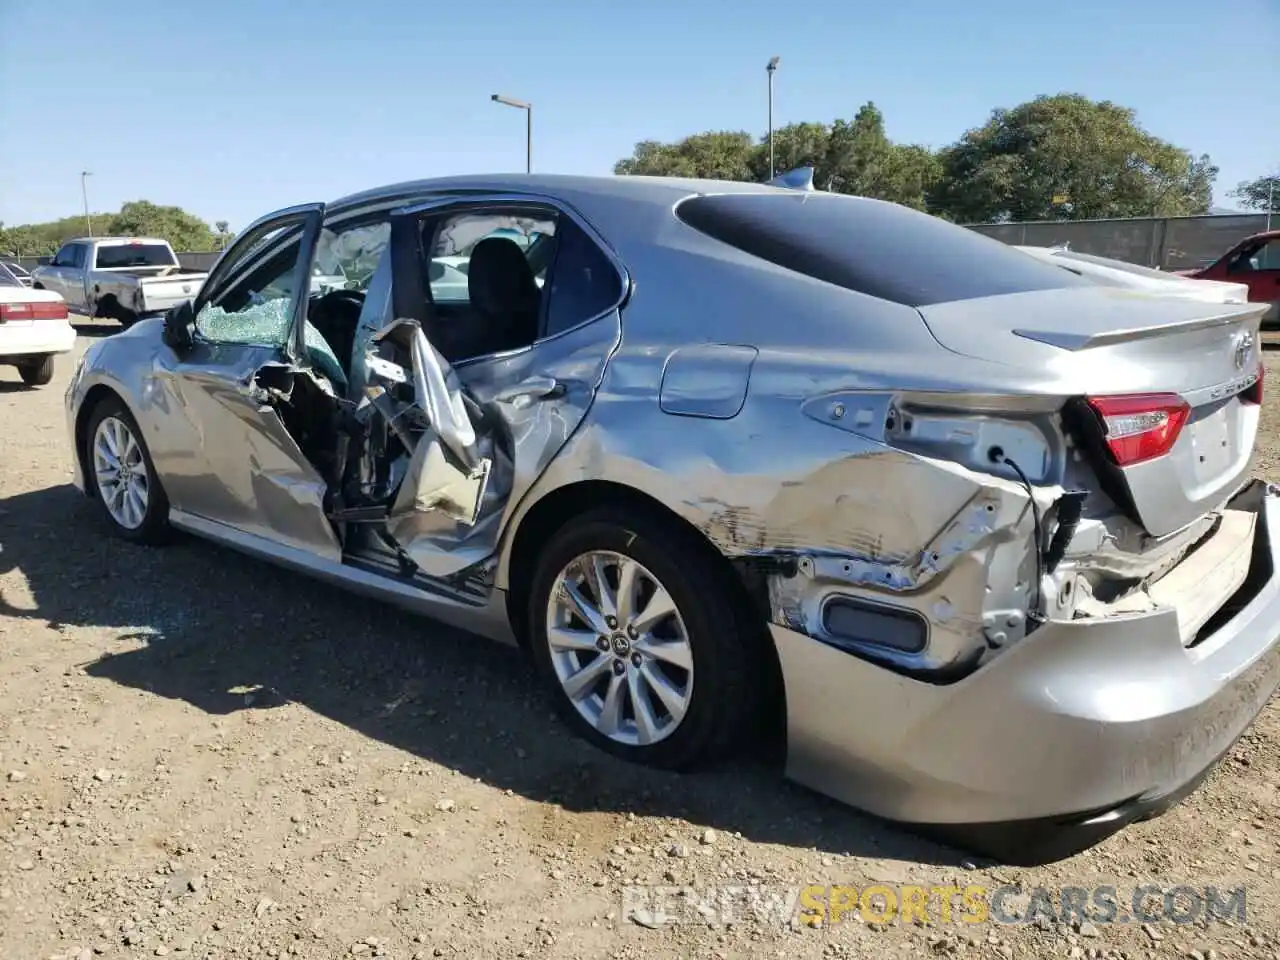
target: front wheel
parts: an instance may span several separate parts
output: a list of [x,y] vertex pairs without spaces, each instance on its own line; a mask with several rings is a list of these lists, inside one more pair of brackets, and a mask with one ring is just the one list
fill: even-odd
[[139,428],[124,404],[115,398],[107,398],[95,408],[89,419],[84,460],[100,505],[114,531],[123,538],[140,543],[159,543],[167,539],[170,531],[168,521],[169,505]]
[[726,576],[706,546],[672,523],[622,510],[604,509],[572,521],[551,538],[539,559],[530,598],[529,635],[534,660],[562,716],[582,737],[620,758],[662,768],[688,771],[730,756],[750,729],[757,698],[758,659],[741,623]]
[[54,355],[47,355],[32,361],[26,361],[19,366],[19,373],[23,382],[28,386],[43,386],[48,384],[52,381],[54,370]]

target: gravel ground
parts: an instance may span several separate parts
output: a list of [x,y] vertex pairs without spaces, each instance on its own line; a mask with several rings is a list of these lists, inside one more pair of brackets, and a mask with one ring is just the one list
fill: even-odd
[[[572,738],[551,716],[524,661],[509,651],[192,540],[153,551],[112,539],[73,488],[61,407],[72,360],[65,358],[51,387],[22,391],[12,370],[0,370],[0,956],[8,960],[108,957],[852,957],[856,956],[1280,958],[1280,703],[1274,702],[1203,789],[1164,818],[1142,824],[1069,861],[1039,869],[992,868],[882,826],[785,782],[763,761],[684,778],[623,766]],[[733,925],[643,926],[621,913],[621,885],[757,883],[1079,886],[1114,884],[1123,902],[1137,885],[1247,887],[1248,922],[1197,924],[870,924],[852,918],[818,929],[747,920]],[[1280,393],[1273,391],[1265,417],[1261,471],[1280,480]],[[80,341],[114,332],[111,324],[84,324]],[[1280,386],[1280,350],[1270,351],[1270,380]]]

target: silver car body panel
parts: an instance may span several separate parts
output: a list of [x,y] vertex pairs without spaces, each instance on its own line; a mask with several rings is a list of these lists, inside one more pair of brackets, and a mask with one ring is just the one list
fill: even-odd
[[[652,499],[696,529],[742,572],[770,625],[785,689],[791,776],[883,816],[941,822],[1063,815],[1167,786],[1248,722],[1277,683],[1271,663],[1280,629],[1280,594],[1273,576],[1209,638],[1195,643],[1178,624],[1212,619],[1228,597],[1210,596],[1193,611],[1147,590],[1219,534],[1224,510],[1250,477],[1259,408],[1240,399],[1257,379],[1259,306],[1178,301],[1088,285],[914,307],[857,292],[770,263],[691,228],[672,213],[685,198],[702,195],[790,196],[792,203],[877,203],[764,185],[657,178],[509,176],[420,181],[355,195],[325,206],[328,229],[376,212],[473,202],[550,204],[579,222],[616,261],[625,288],[620,306],[535,345],[448,368],[417,327],[407,327],[418,412],[433,410],[388,525],[425,576],[406,582],[352,564],[323,509],[324,481],[249,387],[266,356],[243,347],[217,353],[218,377],[186,360],[178,372],[156,321],[92,345],[67,394],[72,435],[99,387],[119,393],[139,421],[182,527],[499,639],[513,639],[504,599],[527,573],[512,566],[521,524],[553,499],[609,484]],[[1174,392],[1194,409],[1178,450],[1122,471],[1135,504],[1127,514],[1091,474],[1061,412],[1069,397]],[[370,345],[395,322],[387,263],[374,274],[361,315],[350,388],[356,394],[389,382]],[[834,636],[827,613],[842,602],[920,623],[919,645]],[[1241,571],[1241,549],[1275,551],[1280,540],[1274,492],[1253,509],[1258,528],[1223,561]],[[1042,569],[1040,548],[1064,522],[1064,503],[1083,489],[1087,503],[1053,570]],[[1112,737],[1119,746],[1116,760],[1098,755]],[[1126,677],[1138,686],[1130,702],[1120,699]],[[1216,717],[1211,734],[1191,729]]]

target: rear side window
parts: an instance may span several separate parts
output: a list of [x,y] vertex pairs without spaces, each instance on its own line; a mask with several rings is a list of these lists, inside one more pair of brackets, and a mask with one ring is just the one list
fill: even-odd
[[879,201],[820,194],[761,194],[700,195],[679,204],[676,216],[700,232],[781,267],[864,294],[911,307],[1006,294],[1092,285],[1087,281],[1053,265],[1039,261],[981,234],[899,205]]
[[579,227],[566,217],[558,234],[559,243],[553,268],[550,273],[550,286],[544,336],[552,336],[598,316],[616,305],[622,297],[622,285],[618,271],[597,244]]

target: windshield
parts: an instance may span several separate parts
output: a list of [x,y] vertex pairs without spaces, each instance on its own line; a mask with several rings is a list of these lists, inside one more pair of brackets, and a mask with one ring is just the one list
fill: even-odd
[[0,286],[24,286],[6,264],[0,262]]
[[16,277],[22,278],[29,276],[29,272],[19,264],[7,261],[2,264],[11,273]]
[[115,269],[133,267],[164,267],[177,265],[176,257],[167,245],[137,242],[127,244],[97,247],[96,267],[103,269]]

